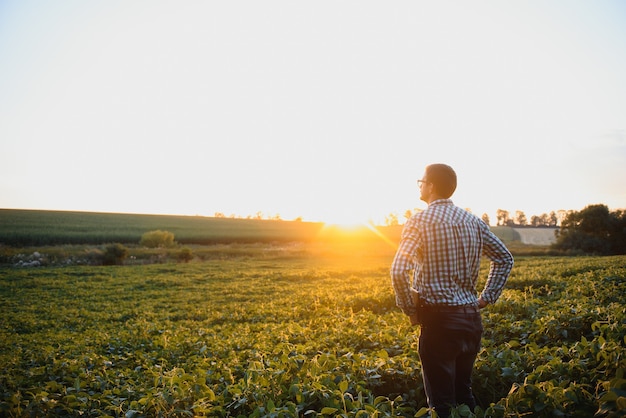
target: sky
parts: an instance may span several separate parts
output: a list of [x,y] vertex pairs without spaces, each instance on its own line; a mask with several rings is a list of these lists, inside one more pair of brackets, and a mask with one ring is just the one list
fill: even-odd
[[216,213],[246,217],[252,215],[335,223],[382,222],[387,214],[425,208],[416,184],[428,163],[448,163],[459,175],[453,202],[479,215],[486,213],[495,225],[496,210],[523,211],[528,217],[559,210],[580,210],[591,204],[606,204],[612,211],[626,206],[626,3],[620,0],[472,1],[132,1],[0,1],[0,208],[34,209],[212,216]]

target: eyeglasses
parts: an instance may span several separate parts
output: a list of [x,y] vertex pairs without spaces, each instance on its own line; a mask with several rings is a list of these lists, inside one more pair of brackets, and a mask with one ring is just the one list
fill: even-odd
[[417,181],[418,186],[421,186],[422,184],[431,183],[431,182],[424,180],[420,180],[422,179],[418,180]]

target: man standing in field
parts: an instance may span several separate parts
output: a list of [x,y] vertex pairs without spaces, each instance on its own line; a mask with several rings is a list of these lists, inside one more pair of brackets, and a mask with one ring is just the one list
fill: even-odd
[[[412,325],[422,325],[419,340],[419,354],[422,365],[422,374],[429,407],[434,409],[439,417],[449,417],[451,407],[465,403],[473,410],[476,405],[471,388],[471,375],[480,346],[483,329],[479,310],[497,301],[513,267],[513,256],[482,220],[465,210],[455,206],[450,199],[457,186],[457,176],[452,168],[443,164],[433,164],[426,167],[423,178],[419,181],[420,199],[428,204],[428,208],[410,218],[404,227],[399,247],[391,267],[391,278],[396,298],[396,303],[410,319]],[[482,293],[477,297],[476,287],[482,254],[491,260],[489,275]]]

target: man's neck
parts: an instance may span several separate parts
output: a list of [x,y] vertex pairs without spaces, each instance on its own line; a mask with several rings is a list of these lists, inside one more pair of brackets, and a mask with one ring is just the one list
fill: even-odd
[[427,202],[429,205],[433,202],[437,201],[438,200],[447,199],[443,197],[438,195],[433,195],[431,196],[430,196]]

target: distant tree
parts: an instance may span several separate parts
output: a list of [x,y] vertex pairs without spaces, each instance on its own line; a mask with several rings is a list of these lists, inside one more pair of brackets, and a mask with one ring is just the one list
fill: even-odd
[[618,210],[613,212],[612,213],[616,221],[615,231],[612,237],[612,246],[615,254],[626,254],[626,210]]
[[517,210],[519,211],[516,211],[514,223],[517,225],[522,226],[526,226],[527,224],[527,219],[525,214],[523,211]]
[[181,248],[177,255],[177,259],[182,262],[187,263],[193,259],[194,257],[193,253],[191,249],[187,247],[182,247],[184,248]]
[[149,248],[166,248],[171,247],[175,245],[174,238],[174,234],[170,232],[166,231],[158,230],[153,230],[155,231],[150,231],[143,234],[140,241],[140,245]]
[[399,221],[398,216],[396,213],[391,213],[385,217],[385,225],[388,226],[395,226],[399,225]]
[[408,221],[413,215],[413,212],[409,209],[407,210],[406,210],[404,214],[404,218]]
[[487,213],[483,213],[481,219],[488,225],[490,225],[490,219]]
[[556,227],[558,223],[558,219],[556,213],[553,211],[551,211],[548,217],[548,222],[547,226],[552,227]]
[[102,265],[121,265],[126,258],[128,254],[128,249],[124,245],[117,243],[106,246],[104,251],[102,255]]
[[557,225],[561,225],[561,224],[566,217],[570,211],[562,210],[558,210],[557,213]]
[[497,221],[497,226],[502,226],[509,225],[510,223],[510,216],[508,211],[500,209],[498,209],[496,213]]
[[587,206],[580,212],[573,211],[566,216],[557,232],[557,241],[554,245],[555,248],[570,252],[605,255],[620,254],[626,254],[626,212],[622,211],[610,212],[606,205],[599,204]]

